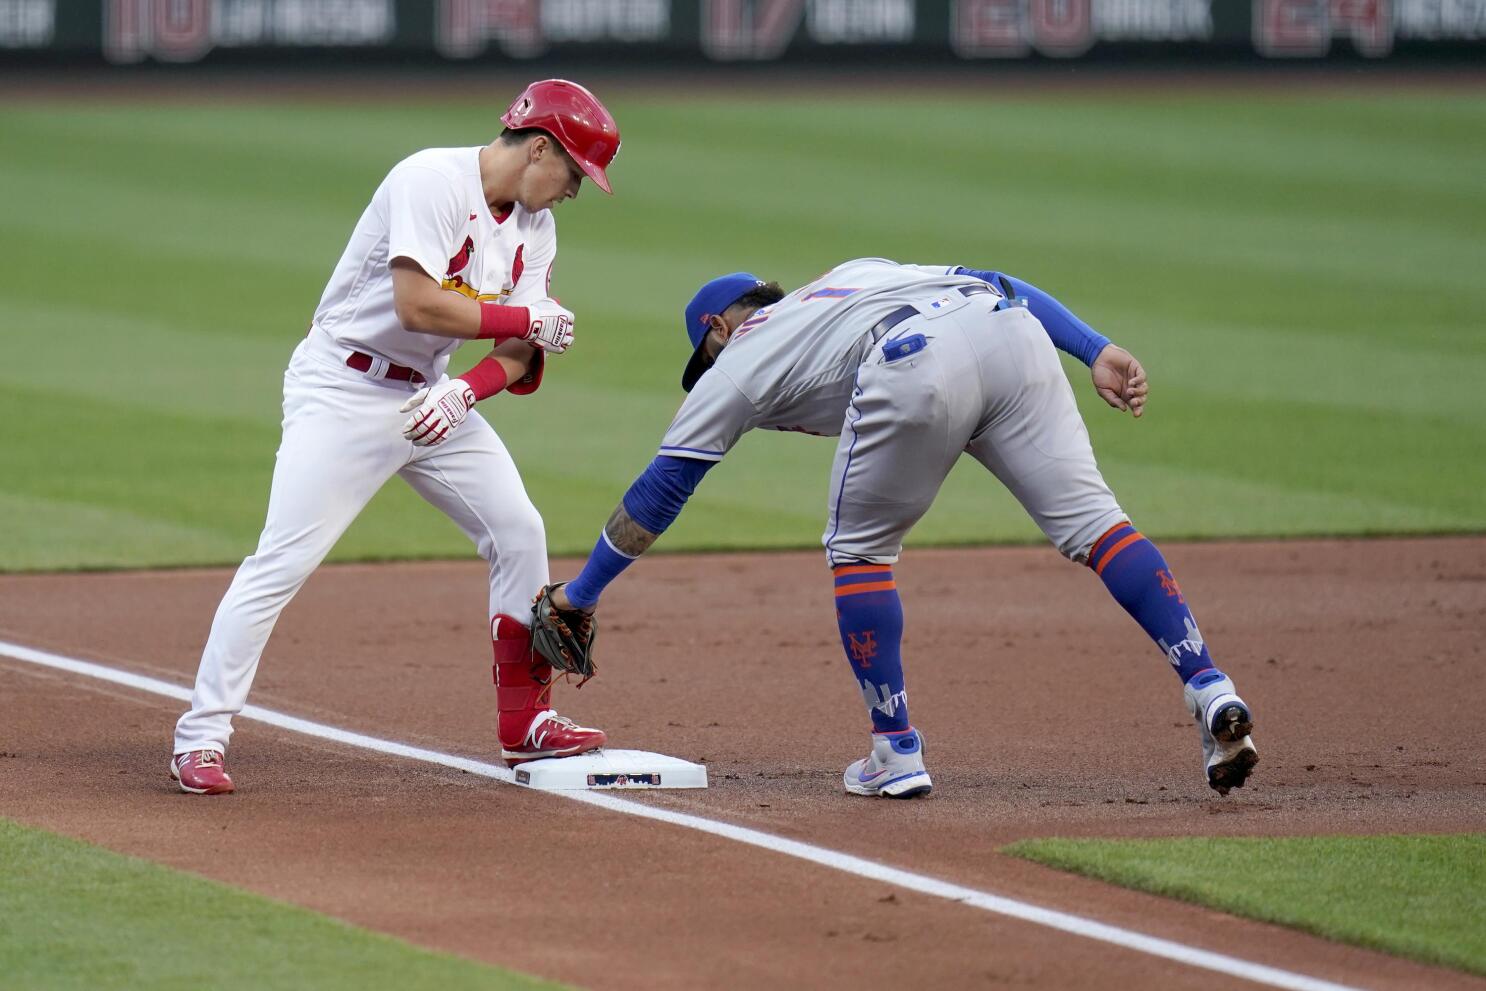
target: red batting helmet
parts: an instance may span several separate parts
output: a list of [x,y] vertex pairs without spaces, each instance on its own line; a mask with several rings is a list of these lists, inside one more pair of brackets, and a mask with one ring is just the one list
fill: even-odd
[[532,82],[500,119],[509,128],[539,128],[553,136],[591,179],[606,193],[613,193],[605,171],[619,150],[620,138],[614,118],[596,97],[583,86],[560,78]]

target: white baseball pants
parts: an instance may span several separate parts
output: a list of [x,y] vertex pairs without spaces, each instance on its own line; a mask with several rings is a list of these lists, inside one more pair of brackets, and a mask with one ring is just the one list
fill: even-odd
[[501,439],[482,417],[474,413],[439,446],[420,448],[403,439],[400,428],[409,415],[398,410],[417,388],[409,383],[374,379],[336,362],[345,360],[317,331],[299,345],[285,375],[283,436],[276,458],[266,522],[255,553],[244,560],[218,608],[199,667],[190,708],[177,723],[173,752],[228,747],[232,717],[244,707],[263,651],[279,615],[366,504],[392,475],[400,475],[424,498],[448,515],[473,541],[490,566],[489,614],[524,615],[538,589],[549,581],[544,526]]

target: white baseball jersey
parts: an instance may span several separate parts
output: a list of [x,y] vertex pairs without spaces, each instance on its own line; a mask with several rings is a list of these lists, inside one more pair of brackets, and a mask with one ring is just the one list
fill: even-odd
[[409,258],[447,289],[474,298],[523,305],[546,297],[557,242],[551,212],[528,213],[518,203],[503,218],[491,215],[479,178],[479,148],[422,150],[392,168],[360,218],[316,310],[311,332],[297,347],[284,379],[283,433],[275,464],[265,524],[255,553],[244,561],[218,608],[197,674],[190,710],[176,724],[176,753],[206,748],[225,750],[232,735],[232,718],[245,704],[265,646],[281,611],[376,492],[395,474],[456,523],[489,562],[489,615],[525,616],[535,593],[549,580],[544,527],[508,451],[486,419],[476,412],[438,446],[414,447],[401,433],[409,414],[400,408],[421,384],[347,366],[350,351],[359,351],[421,372],[427,383],[439,382],[460,339],[407,331],[396,318],[390,260]]
[[966,298],[948,290],[960,286],[987,287],[979,278],[953,274],[955,266],[902,265],[879,257],[847,261],[774,305],[760,309],[737,329],[714,366],[699,379],[664,436],[660,454],[719,461],[747,430],[758,428],[794,431],[825,436],[839,436],[858,370],[870,342],[866,332],[881,318],[908,303],[937,302],[936,312],[947,313],[965,304]]
[[412,260],[444,287],[472,298],[525,305],[547,297],[556,249],[555,221],[548,209],[532,214],[517,202],[505,216],[494,216],[485,199],[479,173],[479,147],[423,150],[401,161],[385,178],[358,222],[316,308],[313,324],[345,349],[362,351],[420,371],[428,382],[438,381],[461,340],[405,330],[395,313],[390,260],[401,257]]

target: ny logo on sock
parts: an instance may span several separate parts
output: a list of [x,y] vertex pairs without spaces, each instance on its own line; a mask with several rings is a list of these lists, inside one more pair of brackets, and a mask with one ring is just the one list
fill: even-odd
[[1162,569],[1156,571],[1156,576],[1160,582],[1162,589],[1168,597],[1176,597],[1181,604],[1185,604],[1185,599],[1176,581],[1169,571]]
[[849,648],[852,659],[862,668],[871,668],[871,661],[877,654],[877,646],[875,638],[875,629],[862,632],[860,639],[855,632],[848,632]]

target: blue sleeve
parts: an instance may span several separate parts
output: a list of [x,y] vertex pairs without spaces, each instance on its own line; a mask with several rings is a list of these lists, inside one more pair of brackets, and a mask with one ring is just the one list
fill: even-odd
[[977,270],[959,267],[955,273],[981,279],[999,288],[1007,298],[1022,297],[1028,299],[1028,308],[1042,324],[1051,340],[1057,348],[1077,358],[1086,365],[1091,365],[1105,346],[1110,343],[1109,339],[1091,328],[1051,295],[1020,279],[1014,279],[1000,272]]
[[[704,475],[717,462],[661,455],[656,457],[626,492],[622,502],[626,511],[636,523],[653,533],[662,534],[677,517]],[[613,546],[605,532],[601,534],[582,571],[566,588],[569,601],[581,608],[593,608],[604,590],[634,559]]]
[[623,498],[623,504],[630,517],[651,533],[661,534],[673,523],[705,474],[717,462],[708,460],[658,455],[634,482]]

